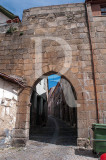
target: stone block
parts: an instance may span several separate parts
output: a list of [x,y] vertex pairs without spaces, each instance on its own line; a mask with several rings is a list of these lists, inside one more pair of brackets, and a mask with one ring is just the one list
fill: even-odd
[[0,70],[8,68],[6,66],[6,64],[0,64]]
[[82,27],[80,28],[85,27],[85,24],[83,23],[77,23],[77,27]]
[[25,147],[27,140],[27,138],[13,138],[11,144],[13,147]]
[[[91,148],[90,144],[90,140],[86,138],[78,138],[77,141],[77,145],[80,147],[89,148],[90,147]],[[84,150],[84,152],[85,152],[85,151]]]
[[23,122],[29,122],[30,120],[30,116],[28,112],[28,114],[26,113],[20,113],[22,114],[17,114],[16,121],[17,119],[18,123]]
[[78,47],[79,50],[90,50],[90,45],[88,44],[79,44]]
[[28,106],[22,106],[21,108],[21,106],[17,108],[17,113],[20,114],[29,114],[30,112],[30,107]]
[[95,22],[105,22],[106,21],[106,17],[104,16],[105,17],[100,16],[99,17],[95,17],[93,18]]
[[13,137],[16,138],[27,138],[29,135],[29,130],[27,129],[15,129],[14,134],[13,132]]
[[86,112],[87,111],[94,111],[95,113],[96,109],[96,105],[94,104],[88,104],[84,106]]
[[29,122],[16,122],[15,128],[18,129],[29,129],[30,125],[29,127]]

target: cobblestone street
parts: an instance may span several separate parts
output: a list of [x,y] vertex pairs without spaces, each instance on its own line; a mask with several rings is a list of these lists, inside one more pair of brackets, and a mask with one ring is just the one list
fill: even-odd
[[35,131],[33,131],[29,138],[33,140],[29,140],[26,147],[24,148],[16,148],[1,150],[0,153],[0,160],[95,160],[98,158],[94,158],[94,157],[91,150],[87,150],[79,149],[76,145],[76,131],[75,131],[71,128],[64,122],[60,120],[56,119],[52,117],[49,117],[48,123],[46,127],[43,127],[39,128]]

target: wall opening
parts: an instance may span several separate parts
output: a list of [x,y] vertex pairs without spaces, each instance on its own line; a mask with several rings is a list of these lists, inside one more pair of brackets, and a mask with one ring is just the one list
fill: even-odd
[[[34,140],[39,142],[52,143],[59,145],[76,145],[77,143],[77,102],[76,104],[77,99],[75,90],[71,83],[64,77],[57,78],[55,74],[51,75],[41,79],[34,85],[32,93],[31,100],[30,119],[30,125],[29,138],[30,140]],[[52,77],[50,81],[50,76]]]

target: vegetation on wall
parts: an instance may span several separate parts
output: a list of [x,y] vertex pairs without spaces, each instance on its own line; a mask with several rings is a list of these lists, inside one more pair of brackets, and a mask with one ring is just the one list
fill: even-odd
[[10,26],[6,33],[7,34],[14,34],[12,33],[18,29],[16,28],[15,28],[11,26]]

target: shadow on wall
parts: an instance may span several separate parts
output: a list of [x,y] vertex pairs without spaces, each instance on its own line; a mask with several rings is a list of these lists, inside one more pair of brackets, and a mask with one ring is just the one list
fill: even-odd
[[46,93],[44,93],[40,95],[39,95],[34,91],[33,91],[31,99],[31,105],[32,103],[30,111],[31,114],[30,117],[30,132],[32,132],[34,128],[37,128],[38,126],[42,126],[46,124],[47,120],[48,112],[48,106]]

